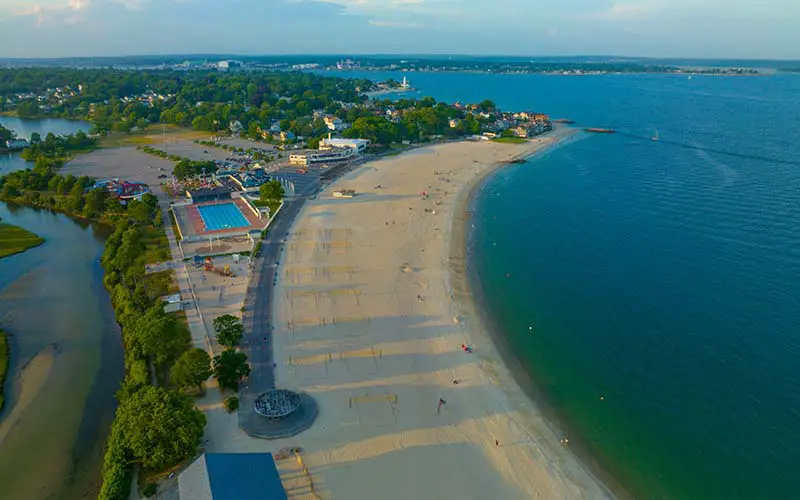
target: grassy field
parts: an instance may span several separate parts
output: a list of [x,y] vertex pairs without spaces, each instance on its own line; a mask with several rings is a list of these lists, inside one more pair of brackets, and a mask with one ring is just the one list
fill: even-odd
[[10,355],[9,350],[7,336],[1,329],[0,332],[0,412],[3,408],[4,404],[4,397],[3,390],[8,368]]
[[152,125],[146,129],[139,131],[135,131],[129,134],[117,133],[112,133],[104,137],[99,140],[99,145],[104,148],[163,144],[164,137],[166,134],[167,141],[184,140],[207,139],[211,133],[191,130],[168,124],[165,128],[165,135],[161,127],[157,125]]
[[495,142],[501,143],[516,144],[523,144],[527,142],[528,142],[528,140],[523,138],[517,137],[501,137],[499,138],[491,139]]
[[42,244],[45,240],[22,228],[8,224],[0,222],[0,258],[19,253]]
[[144,260],[146,264],[152,264],[171,259],[169,243],[167,239],[166,234],[163,228],[143,227],[144,237],[144,242],[146,247]]

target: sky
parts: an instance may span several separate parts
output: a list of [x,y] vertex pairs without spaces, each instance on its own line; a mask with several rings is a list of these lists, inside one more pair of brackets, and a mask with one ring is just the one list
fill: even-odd
[[800,59],[800,0],[0,0],[0,57],[49,57],[166,54],[233,54],[254,55],[297,54],[447,54],[547,56],[552,55],[610,55],[656,57]]

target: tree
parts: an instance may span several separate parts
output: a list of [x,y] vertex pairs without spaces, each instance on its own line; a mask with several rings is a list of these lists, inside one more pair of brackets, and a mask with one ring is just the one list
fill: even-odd
[[214,375],[221,387],[238,390],[239,381],[250,374],[250,367],[247,362],[247,356],[243,353],[231,348],[228,348],[214,358],[213,362],[214,366]]
[[227,347],[233,347],[237,345],[242,338],[244,333],[244,328],[239,319],[229,313],[213,319],[213,326],[216,333],[217,342],[221,345]]
[[171,378],[174,383],[180,387],[194,387],[201,388],[203,383],[212,375],[211,364],[211,359],[205,350],[199,348],[195,348],[185,352],[179,357],[173,366],[171,372]]
[[222,402],[226,410],[230,413],[239,409],[239,398],[236,396],[232,396],[227,398]]
[[285,194],[285,190],[279,180],[272,180],[262,185],[259,189],[260,199],[263,201],[268,201],[273,200],[280,201]]
[[180,392],[167,390],[155,386],[145,385],[123,398],[117,411],[115,426],[118,422],[124,436],[124,442],[133,459],[149,469],[160,470],[173,466],[194,455],[201,440],[206,422],[206,416],[195,407],[190,397]]
[[91,216],[94,214],[98,214],[103,212],[105,207],[105,202],[108,195],[107,191],[101,188],[93,188],[85,195],[85,202],[84,211],[86,215]]
[[129,330],[129,340],[135,350],[139,350],[140,355],[151,357],[155,363],[162,365],[174,359],[181,350],[185,348],[190,339],[186,338],[184,330],[180,329],[174,317],[164,312],[163,303],[159,303],[149,308],[143,315],[139,317]]

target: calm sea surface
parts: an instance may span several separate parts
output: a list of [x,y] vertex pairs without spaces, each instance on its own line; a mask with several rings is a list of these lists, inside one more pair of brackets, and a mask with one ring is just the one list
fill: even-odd
[[[577,120],[577,126],[614,127],[621,135],[583,135],[573,142],[529,163],[504,169],[486,183],[477,198],[471,265],[491,315],[573,439],[579,437],[595,458],[639,498],[702,499],[793,499],[800,490],[800,77],[729,78],[640,75],[574,77],[411,73],[411,83],[425,94],[452,102],[492,98],[503,108],[531,109]],[[376,78],[399,77],[403,74],[362,74]],[[658,131],[660,142],[649,140]]]
[[[43,137],[52,132],[57,135],[62,135],[73,134],[80,130],[88,133],[90,127],[89,123],[81,121],[58,119],[27,119],[12,117],[0,116],[0,125],[15,132],[19,138],[30,139],[32,133],[38,133]],[[18,152],[6,152],[0,154],[0,175],[16,170],[27,168],[31,165],[20,158]]]

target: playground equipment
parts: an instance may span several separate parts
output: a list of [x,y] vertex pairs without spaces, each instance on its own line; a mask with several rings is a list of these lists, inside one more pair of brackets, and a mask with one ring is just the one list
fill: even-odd
[[230,271],[230,266],[226,264],[221,268],[213,266],[213,261],[211,257],[206,257],[205,262],[204,269],[209,272],[213,272],[222,276],[227,277],[233,277],[235,276],[231,270]]

